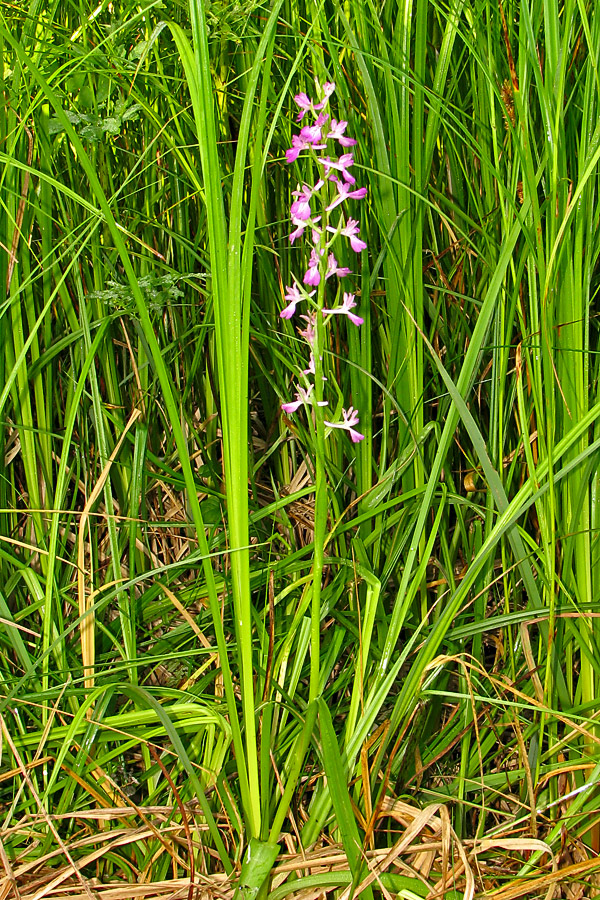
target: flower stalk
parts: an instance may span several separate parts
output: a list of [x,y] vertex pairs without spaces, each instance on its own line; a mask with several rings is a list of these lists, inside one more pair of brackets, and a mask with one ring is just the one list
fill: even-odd
[[[315,485],[314,540],[311,607],[311,617],[309,703],[317,699],[320,679],[320,625],[321,591],[324,563],[324,553],[328,511],[325,464],[325,449],[324,394],[323,356],[325,345],[325,325],[322,313],[325,301],[325,292],[326,278],[321,278],[318,288],[315,338],[312,350],[312,358],[314,366],[315,404]],[[321,244],[324,243],[324,233],[321,234]]]
[[[313,566],[312,575],[309,707],[319,696],[321,595],[328,513],[326,474],[326,439],[333,430],[346,430],[354,443],[365,437],[357,428],[360,416],[352,406],[342,410],[342,420],[328,420],[325,411],[328,405],[324,359],[328,344],[327,331],[333,316],[346,316],[354,327],[362,325],[364,320],[352,311],[356,306],[355,294],[344,291],[342,303],[338,303],[341,291],[340,281],[352,274],[350,269],[339,265],[331,248],[336,241],[347,238],[353,251],[359,253],[368,246],[359,236],[359,221],[346,216],[344,204],[349,200],[360,200],[366,196],[366,188],[356,188],[356,180],[351,171],[354,164],[354,153],[349,151],[357,141],[346,135],[347,121],[329,120],[327,108],[336,86],[328,82],[321,87],[316,84],[320,99],[316,102],[303,92],[294,97],[299,110],[297,121],[302,122],[306,116],[314,118],[310,124],[304,124],[299,134],[292,136],[292,145],[286,152],[286,160],[290,164],[307,155],[320,174],[314,185],[298,184],[290,210],[293,229],[289,235],[289,242],[306,241],[311,251],[302,281],[286,288],[284,299],[288,302],[280,314],[283,319],[292,319],[300,304],[308,309],[299,316],[307,324],[297,330],[309,346],[310,356],[308,367],[300,371],[295,400],[282,404],[283,411],[291,415],[305,406],[315,445],[315,497]],[[337,279],[333,305],[327,305],[327,295],[332,292],[333,278]],[[339,144],[344,152],[335,157],[335,143]],[[320,214],[315,215],[312,207],[317,202]]]

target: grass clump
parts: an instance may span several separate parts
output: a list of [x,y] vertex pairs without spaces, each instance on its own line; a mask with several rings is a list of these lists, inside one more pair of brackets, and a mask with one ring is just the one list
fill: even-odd
[[[117,896],[272,895],[494,896],[592,897],[598,869],[598,477],[597,316],[600,21],[594,3],[373,2],[132,3],[32,2],[26,6],[1,2],[0,282],[7,287],[1,313],[0,698],[2,746],[0,855],[5,896]],[[281,314],[287,290],[308,266],[307,243],[288,241],[290,204],[300,176],[284,159],[297,130],[295,93],[313,94],[314,79],[337,85],[331,111],[357,141],[353,172],[362,187],[359,252],[336,243],[336,265],[351,269],[361,328],[336,315],[318,337],[332,419],[287,414],[306,346]],[[359,410],[362,441],[323,423],[341,420],[342,404]]]

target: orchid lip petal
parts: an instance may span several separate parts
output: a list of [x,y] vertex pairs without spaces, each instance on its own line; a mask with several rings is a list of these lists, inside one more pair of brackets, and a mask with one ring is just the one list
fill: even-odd
[[365,242],[355,237],[350,239],[351,248],[356,252],[360,252],[365,249],[366,249],[367,245]]
[[290,303],[287,307],[280,312],[280,317],[284,319],[291,319],[294,314],[296,310],[296,303]]
[[298,408],[302,405],[302,400],[286,403],[281,405],[281,409],[288,413],[292,413],[296,412]]

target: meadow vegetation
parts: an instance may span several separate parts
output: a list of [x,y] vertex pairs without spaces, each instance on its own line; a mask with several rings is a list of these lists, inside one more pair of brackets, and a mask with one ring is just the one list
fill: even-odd
[[[188,0],[1,0],[0,5],[0,282],[6,289],[0,317],[0,751],[0,897],[28,898],[232,897],[386,897],[591,897],[599,880],[600,417],[597,293],[599,284],[600,12],[594,0]],[[330,112],[356,140],[353,173],[368,195],[348,202],[367,249],[336,248],[364,324],[332,316],[320,361],[332,409],[355,406],[364,438],[312,425],[311,414],[285,412],[308,358],[293,321],[281,317],[286,290],[308,265],[307,243],[289,241],[291,196],[304,176],[284,156],[297,130],[295,94],[318,95],[315,83],[335,83]]]

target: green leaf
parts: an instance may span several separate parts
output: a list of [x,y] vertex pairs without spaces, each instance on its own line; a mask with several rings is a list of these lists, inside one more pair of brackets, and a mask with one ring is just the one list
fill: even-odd
[[254,900],[268,877],[279,853],[279,845],[252,838],[244,855],[239,883],[234,896],[234,900]]
[[325,772],[337,825],[355,884],[359,876],[362,867],[361,852],[362,846],[348,789],[347,776],[347,767],[340,752],[338,740],[327,705],[322,698],[318,698],[318,707],[321,741],[321,759]]

